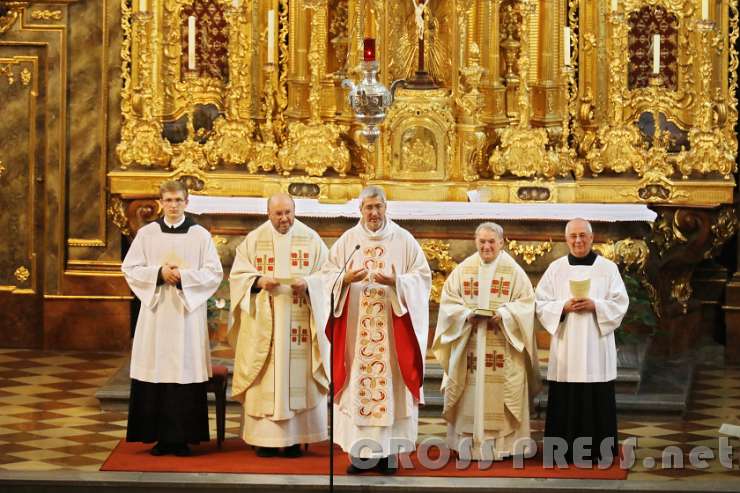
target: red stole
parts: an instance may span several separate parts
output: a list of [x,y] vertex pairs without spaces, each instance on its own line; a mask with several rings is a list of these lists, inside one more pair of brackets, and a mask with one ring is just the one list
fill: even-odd
[[[423,380],[423,358],[414,331],[409,314],[399,317],[391,312],[394,334],[394,338],[398,364],[405,384],[414,398],[418,401]],[[342,313],[338,318],[330,315],[325,334],[332,344],[333,362],[334,397],[336,402],[347,383],[347,372],[346,349],[349,294]],[[333,325],[334,334],[335,344],[330,333]]]

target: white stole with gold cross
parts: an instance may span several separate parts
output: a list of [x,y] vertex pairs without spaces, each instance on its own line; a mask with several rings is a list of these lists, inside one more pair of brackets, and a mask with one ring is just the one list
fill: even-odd
[[[289,354],[287,365],[289,383],[288,388],[289,407],[291,411],[299,411],[307,408],[307,384],[311,353],[310,322],[310,305],[304,297],[293,295],[290,285],[280,285],[271,297],[273,341],[266,364],[262,381],[263,412],[276,418],[282,413],[275,406],[275,365],[284,363],[276,360],[275,347],[288,338]],[[261,274],[279,279],[296,279],[309,275],[313,260],[310,247],[310,238],[297,234],[293,234],[293,229],[282,236],[272,228],[265,228],[264,233],[257,239],[254,265]],[[276,327],[276,321],[282,318],[276,316],[275,310],[289,310],[289,327]]]
[[[505,368],[508,346],[502,330],[497,331],[487,330],[487,321],[483,320],[477,324],[468,345],[467,356],[467,374],[466,381],[469,390],[461,407],[463,414],[463,425],[460,431],[473,434],[474,446],[478,446],[483,442],[486,430],[501,431],[506,425],[504,396]],[[475,308],[485,308],[494,310],[510,300],[512,282],[513,268],[505,262],[500,262],[498,258],[489,264],[482,263],[477,267],[467,267],[464,272],[464,295],[468,304]]]

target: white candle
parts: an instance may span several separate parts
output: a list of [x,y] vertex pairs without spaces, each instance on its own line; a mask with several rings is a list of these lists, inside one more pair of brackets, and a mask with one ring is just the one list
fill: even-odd
[[652,70],[653,74],[659,74],[660,70],[660,34],[653,34],[653,68]]
[[145,13],[147,10],[147,0],[139,0],[139,11],[143,13]]
[[188,16],[188,70],[195,70],[196,68],[195,56],[196,56],[195,50],[196,46],[195,36],[196,32],[196,20],[195,16]]
[[709,1],[707,0],[702,0],[702,6],[701,11],[702,19],[704,20],[708,20],[709,18]]
[[563,44],[564,50],[563,54],[564,56],[564,66],[570,66],[571,62],[571,50],[570,33],[570,29],[567,25],[564,28]]
[[611,12],[616,12],[618,9],[618,0],[611,0]]
[[275,14],[274,10],[269,10],[267,18],[267,27],[268,31],[267,36],[267,63],[274,63],[274,52],[275,40],[274,36],[275,24]]

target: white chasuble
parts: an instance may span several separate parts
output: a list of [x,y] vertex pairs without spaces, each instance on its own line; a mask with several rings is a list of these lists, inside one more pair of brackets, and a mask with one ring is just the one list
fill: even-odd
[[[234,378],[232,384],[232,395],[243,402],[244,416],[242,436],[248,443],[260,446],[288,446],[295,443],[319,441],[326,438],[325,403],[328,379],[322,351],[329,345],[322,329],[328,315],[323,294],[323,285],[316,275],[326,256],[326,247],[315,232],[296,220],[287,234],[280,234],[267,222],[249,234],[238,250],[231,276],[233,323],[229,338],[236,343]],[[275,277],[281,284],[271,295],[263,290],[253,294],[253,284],[259,276]],[[294,295],[290,284],[301,277],[308,284],[308,296]]]
[[[361,247],[354,255],[348,269],[366,268],[369,274],[365,280],[343,287],[340,282],[336,289],[335,317],[342,316],[346,305],[346,344],[344,348],[336,347],[334,351],[344,351],[344,362],[347,373],[346,381],[337,384],[338,397],[335,403],[335,441],[346,451],[362,457],[381,456],[414,450],[407,445],[395,450],[390,450],[392,438],[407,439],[409,444],[415,444],[418,426],[418,404],[423,395],[417,401],[408,387],[400,370],[394,330],[394,317],[409,316],[413,327],[413,338],[416,350],[425,353],[428,328],[428,301],[431,283],[431,272],[418,242],[405,230],[387,220],[385,226],[376,232],[367,231],[361,224],[347,231],[332,247],[325,271],[328,289],[357,244]],[[397,278],[396,286],[385,286],[374,281],[376,273],[392,274],[394,267]],[[359,439],[370,439],[379,445],[379,450],[352,450],[352,445]]]
[[[493,440],[494,458],[499,459],[513,452],[513,445],[518,438],[529,438],[529,399],[531,392],[539,387],[533,329],[534,311],[533,291],[527,276],[508,254],[501,251],[493,263],[483,263],[477,253],[467,259],[453,271],[444,286],[433,350],[444,371],[442,388],[444,396],[443,416],[448,422],[448,440],[450,448],[460,451],[462,440],[472,440],[472,458],[481,459],[481,446],[485,440]],[[488,329],[486,320],[474,325],[466,319],[477,308],[494,310],[502,319],[501,330]]]
[[[611,261],[598,255],[592,265],[570,265],[567,256],[554,260],[543,275],[536,289],[537,317],[544,328],[552,335],[549,354],[547,379],[552,381],[589,383],[616,380],[617,372],[617,358],[614,332],[619,326],[628,308],[629,298],[617,266]],[[589,298],[593,300],[596,309],[595,313],[588,312],[563,314],[563,308],[566,302],[573,297],[571,291],[571,281],[583,281],[589,280]]]
[[[128,284],[141,303],[133,342],[130,374],[133,379],[153,383],[170,383],[187,384],[207,381],[211,374],[210,348],[206,318],[206,301],[214,294],[221,282],[223,274],[217,251],[208,231],[187,218],[182,224],[170,231],[161,219],[145,226],[139,230],[122,264],[122,270]],[[165,261],[178,265],[181,276],[180,286],[157,284],[158,274]]]

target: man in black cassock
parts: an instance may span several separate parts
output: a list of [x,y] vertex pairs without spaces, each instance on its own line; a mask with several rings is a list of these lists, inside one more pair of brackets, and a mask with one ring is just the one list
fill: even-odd
[[179,181],[167,181],[160,186],[160,203],[164,212],[163,217],[139,230],[122,264],[122,270],[128,284],[141,303],[134,336],[130,369],[131,387],[126,441],[156,443],[149,453],[156,456],[171,454],[182,456],[190,455],[189,445],[209,440],[208,411],[206,386],[211,374],[210,350],[207,326],[207,301],[217,290],[223,276],[221,264],[210,233],[184,214],[188,199],[187,189]]

